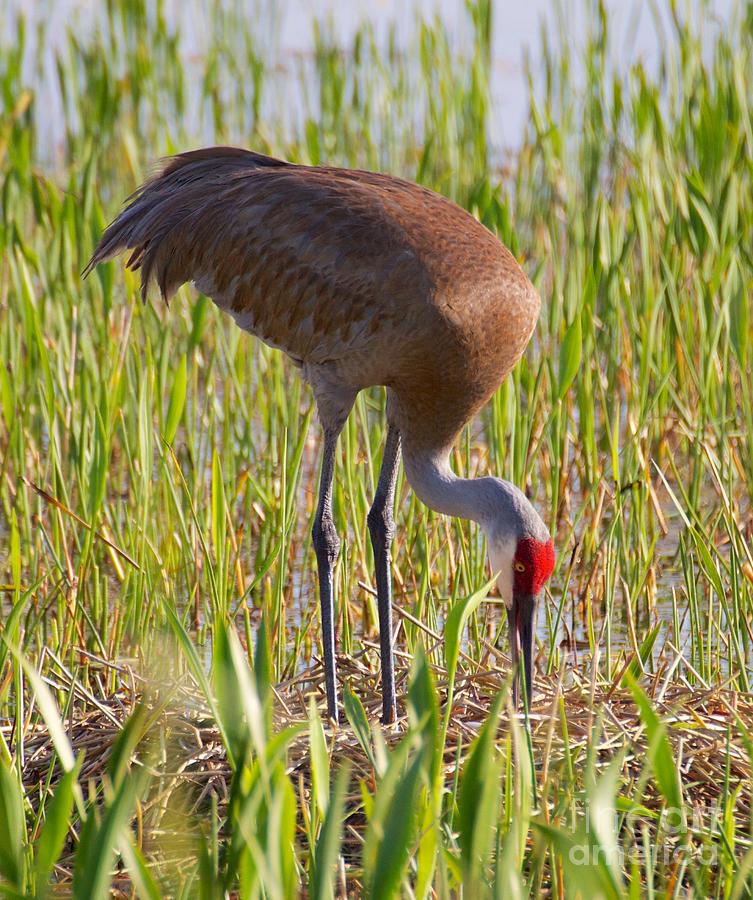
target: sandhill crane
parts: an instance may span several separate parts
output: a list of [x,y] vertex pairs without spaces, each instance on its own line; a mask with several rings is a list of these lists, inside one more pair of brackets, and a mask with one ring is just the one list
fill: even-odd
[[407,479],[417,496],[434,511],[478,521],[485,533],[490,561],[507,608],[516,703],[521,651],[528,699],[531,695],[533,645],[538,597],[554,566],[554,549],[548,530],[521,490],[497,477],[458,478],[449,467],[450,450],[461,429],[491,396],[524,352],[537,320],[541,300],[511,253],[476,219],[443,196],[399,178],[364,171],[296,165],[238,148],[212,147],[176,155],[142,186],[103,235],[85,271],[127,249],[132,251],[127,266],[141,270],[142,297],[154,279],[166,301],[183,283],[191,281],[246,330],[289,355],[313,390],[324,435],[320,487],[312,535],[317,561],[328,716],[337,721],[333,568],[339,554],[339,540],[331,512],[336,443],[359,390],[384,385],[387,392],[387,436],[375,497],[367,518],[375,560],[381,655],[384,723],[396,720],[391,605],[391,544],[394,534],[393,507],[401,449]]

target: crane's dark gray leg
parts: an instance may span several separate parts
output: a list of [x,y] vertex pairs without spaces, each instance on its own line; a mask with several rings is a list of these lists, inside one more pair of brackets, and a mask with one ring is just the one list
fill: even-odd
[[340,544],[332,516],[332,493],[335,458],[339,429],[325,429],[318,507],[312,530],[312,539],[317,559],[321,615],[322,639],[328,714],[335,722],[339,722],[337,701],[335,647],[334,600],[334,566],[338,556]]
[[388,724],[396,720],[396,708],[392,621],[391,560],[390,550],[395,530],[393,512],[395,491],[400,455],[400,437],[396,427],[389,425],[383,460],[374,501],[367,518],[375,560],[382,674],[383,708],[383,723]]

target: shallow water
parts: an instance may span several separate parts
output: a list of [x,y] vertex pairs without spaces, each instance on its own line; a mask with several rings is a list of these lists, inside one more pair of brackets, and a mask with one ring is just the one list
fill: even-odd
[[[438,17],[447,25],[457,53],[462,54],[470,47],[470,32],[463,0],[378,0],[372,3],[367,0],[288,0],[279,4],[266,0],[225,0],[223,6],[240,10],[255,23],[259,49],[267,65],[262,114],[272,121],[287,115],[289,130],[300,129],[309,99],[301,94],[314,49],[314,22],[322,22],[326,30],[342,47],[349,48],[358,29],[365,21],[372,24],[378,43],[385,46],[394,24],[399,48],[410,50],[415,46],[418,21]],[[527,105],[526,59],[531,61],[534,81],[540,76],[535,63],[543,33],[552,39],[561,29],[566,41],[574,50],[573,60],[580,58],[577,49],[585,40],[587,2],[542,0],[514,3],[508,1],[494,4],[493,17],[490,142],[500,160],[506,149],[518,147],[526,127]],[[64,141],[63,112],[55,67],[55,50],[69,28],[86,38],[102,19],[103,6],[92,0],[5,0],[10,24],[21,11],[35,26],[44,20],[49,30],[40,74],[35,73],[33,62],[37,54],[35,28],[29,29],[26,59],[27,78],[40,94],[38,129],[42,151],[54,161]],[[672,33],[665,18],[655,18],[650,5],[642,0],[606,0],[611,32],[616,35],[614,67],[621,70],[640,57],[651,70],[659,58],[659,50]],[[203,0],[174,0],[165,3],[168,23],[181,33],[181,56],[187,76],[189,100],[186,132],[201,136],[201,103],[190,102],[192,90],[198,96],[200,62],[207,43],[206,6]],[[706,4],[722,28],[733,16],[736,0],[715,0]],[[583,74],[576,69],[572,74],[576,90]],[[701,0],[690,0],[693,7],[701,6]],[[4,17],[0,10],[0,27]]]

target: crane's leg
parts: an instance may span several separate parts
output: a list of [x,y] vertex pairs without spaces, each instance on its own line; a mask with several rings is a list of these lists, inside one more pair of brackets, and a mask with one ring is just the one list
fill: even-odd
[[336,678],[334,612],[334,566],[338,556],[340,544],[332,516],[332,496],[335,454],[340,428],[325,428],[318,507],[312,530],[312,539],[317,559],[321,615],[322,637],[326,691],[329,717],[335,722],[339,722],[337,701]]
[[383,723],[388,724],[396,720],[395,678],[393,649],[391,579],[391,545],[395,530],[393,512],[396,482],[400,456],[400,434],[391,424],[388,429],[383,459],[374,500],[367,519],[374,553],[377,589],[377,602],[380,633],[383,703]]

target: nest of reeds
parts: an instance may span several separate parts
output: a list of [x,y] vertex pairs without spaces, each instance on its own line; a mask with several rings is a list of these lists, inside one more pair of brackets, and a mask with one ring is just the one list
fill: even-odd
[[[131,763],[147,767],[151,775],[149,793],[140,806],[136,826],[141,847],[155,866],[179,872],[182,863],[193,866],[202,825],[210,812],[221,814],[228,801],[232,774],[219,731],[199,690],[187,677],[155,691],[130,672],[118,694],[94,697],[60,672],[53,685],[71,690],[75,699],[65,723],[74,753],[85,753],[80,782],[89,796],[106,771],[111,750],[123,724],[139,703],[148,705],[153,716],[149,731]],[[582,768],[589,754],[598,768],[607,766],[619,753],[622,757],[622,784],[627,795],[640,780],[650,743],[636,702],[620,671],[610,683],[576,668],[563,668],[559,675],[539,676],[528,720],[537,782],[542,785],[562,767]],[[661,677],[663,666],[657,676],[640,680],[643,688],[664,725],[681,778],[685,814],[718,809],[722,784],[734,797],[734,825],[746,831],[751,820],[752,755],[747,736],[753,726],[753,694],[716,688],[699,689],[682,682]],[[495,695],[509,682],[509,666],[502,654],[491,648],[483,666],[471,666],[457,677],[444,754],[445,784],[450,784],[485,720]],[[348,721],[326,729],[333,768],[348,760],[352,775],[342,847],[343,861],[358,867],[366,825],[359,782],[375,789],[377,775]],[[405,714],[394,726],[379,726],[381,703],[376,648],[368,648],[360,657],[339,659],[339,677],[357,691],[373,727],[380,728],[386,744],[392,747],[406,732]],[[323,670],[319,663],[275,688],[274,730],[308,721],[310,698],[315,697],[323,721],[326,713]],[[59,773],[50,736],[41,725],[24,733],[23,778],[27,796],[34,806],[56,783]],[[302,802],[312,797],[308,731],[303,729],[288,751],[288,771]],[[664,802],[656,784],[641,782],[640,807],[659,813]],[[75,837],[71,832],[69,851],[57,867],[57,881],[65,883],[72,874]],[[436,663],[431,667],[442,705],[446,702],[447,673]],[[410,659],[403,653],[398,672],[398,696],[406,693]],[[510,732],[510,704],[501,714],[496,740],[503,744]],[[13,723],[0,723],[6,743],[14,743]],[[298,845],[305,850],[306,831],[301,823]]]
[[[80,783],[92,786],[106,773],[111,748],[125,720],[139,703],[147,703],[155,714],[146,749],[140,747],[131,763],[149,768],[152,786],[138,813],[139,839],[148,856],[172,865],[194,857],[198,823],[211,807],[221,810],[227,801],[232,774],[220,734],[197,687],[186,678],[153,692],[136,677],[125,679],[117,695],[95,697],[61,675],[55,686],[71,689],[75,698],[65,723],[75,753],[84,752]],[[574,668],[563,668],[559,675],[538,676],[528,721],[537,782],[544,783],[560,766],[581,764],[590,753],[597,766],[606,766],[621,752],[623,785],[634,785],[640,777],[649,748],[646,730],[632,692],[624,682],[624,669],[609,683]],[[659,676],[641,679],[642,686],[665,726],[681,776],[686,809],[712,810],[718,803],[722,784],[737,792],[734,813],[737,827],[746,829],[750,823],[752,768],[746,733],[753,724],[753,694],[716,688],[701,689]],[[492,700],[509,679],[509,665],[497,650],[486,655],[485,664],[457,677],[443,758],[449,784],[488,715]],[[347,759],[352,771],[343,844],[344,860],[358,860],[366,823],[361,813],[360,781],[375,787],[375,772],[353,729],[346,723],[326,729],[334,766]],[[361,657],[339,659],[339,677],[357,690],[373,727],[380,727],[387,746],[395,745],[406,732],[405,715],[393,726],[379,726],[381,706],[377,655],[368,648]],[[307,721],[310,698],[315,697],[324,720],[326,708],[322,667],[318,663],[275,688],[275,729]],[[59,774],[51,738],[42,725],[25,733],[22,770],[26,792],[32,803],[53,787]],[[304,730],[288,749],[288,771],[298,792],[307,800],[311,787],[308,733]],[[643,809],[661,810],[663,800],[656,785],[644,783],[639,801]],[[431,665],[442,703],[446,700],[446,672],[438,665]],[[398,694],[405,694],[410,662],[403,654],[399,667]],[[509,731],[510,705],[502,713],[496,738],[503,743]],[[0,723],[6,742],[13,742],[12,722]]]

